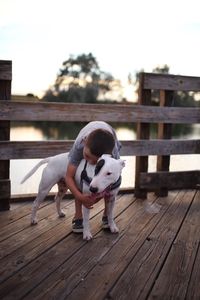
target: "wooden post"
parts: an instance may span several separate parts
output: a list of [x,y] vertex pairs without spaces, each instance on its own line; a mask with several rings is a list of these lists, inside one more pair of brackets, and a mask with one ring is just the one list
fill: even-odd
[[[143,172],[148,172],[148,156],[137,156],[136,159],[135,181],[135,196],[138,198],[145,199],[147,196],[147,192],[145,189],[141,189],[140,186],[140,173]],[[142,72],[140,75],[139,83],[138,100],[138,104],[143,105],[150,105],[151,103],[151,90],[149,89],[143,89],[144,85],[144,75]],[[149,139],[150,135],[150,124],[148,123],[137,123],[137,139]]]
[[[172,124],[167,124],[159,123],[158,126],[158,139],[171,139],[172,133]],[[173,91],[160,90],[160,106],[172,106],[173,99],[173,95],[174,95]],[[169,171],[170,163],[170,156],[158,156],[157,159],[157,171]],[[168,189],[166,188],[158,188],[155,193],[157,196],[164,197],[168,195]]]
[[[9,210],[10,207],[9,202],[11,194],[10,183],[9,174],[10,168],[10,164],[9,160],[1,160],[0,163],[0,211],[7,210]],[[11,91],[12,69],[12,62],[10,61],[0,60],[0,101],[3,100],[10,100],[11,98]],[[0,121],[0,140],[7,141],[5,140],[10,140],[10,121]]]

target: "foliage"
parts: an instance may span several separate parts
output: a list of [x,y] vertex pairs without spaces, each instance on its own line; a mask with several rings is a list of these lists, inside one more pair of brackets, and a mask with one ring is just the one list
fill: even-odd
[[64,102],[93,103],[97,102],[98,95],[110,90],[110,83],[114,79],[112,75],[101,70],[95,57],[90,53],[88,54],[83,54],[76,56],[70,56],[69,59],[63,62],[62,66],[57,76],[56,80],[54,84],[45,94],[43,98],[44,101],[56,102]]

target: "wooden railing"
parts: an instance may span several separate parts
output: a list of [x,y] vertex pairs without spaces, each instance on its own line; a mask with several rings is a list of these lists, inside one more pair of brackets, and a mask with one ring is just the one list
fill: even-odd
[[[160,95],[159,108],[162,109],[163,113],[155,118],[158,124],[158,139],[162,140],[162,144],[166,139],[166,145],[175,142],[170,140],[172,137],[172,124],[175,123],[179,124],[183,123],[187,124],[200,123],[200,108],[191,108],[169,107],[173,105],[174,91],[200,91],[200,77],[180,76],[162,74],[142,73],[140,75],[138,104],[143,105],[151,114],[151,96],[152,90],[159,90]],[[168,155],[163,147],[161,151],[163,153],[158,154],[157,163],[157,173],[148,173],[148,156],[140,156],[136,157],[136,169],[135,194],[137,197],[146,198],[147,189],[157,189],[156,193],[160,196],[166,196],[169,189],[176,187],[177,188],[191,188],[196,186],[200,181],[200,171],[188,172],[169,172],[170,158],[170,154],[178,154],[178,151],[184,152],[185,150],[189,154],[199,153],[200,140],[192,141],[186,140],[188,141],[180,141],[176,144],[175,153],[169,152]],[[141,121],[137,123],[137,139],[150,139],[150,123]],[[189,150],[189,146],[190,142],[194,142],[194,148]],[[174,122],[170,121],[172,116]]]
[[[139,105],[127,105],[119,104],[115,105],[103,104],[80,104],[58,103],[34,102],[11,102],[11,92],[12,66],[11,61],[0,61],[0,210],[9,208],[10,189],[9,168],[9,159],[18,159],[41,158],[68,151],[71,148],[73,141],[37,141],[39,142],[21,141],[15,142],[9,140],[10,130],[10,121],[47,121],[74,122],[78,121],[87,122],[95,120],[102,120],[110,123],[115,122],[121,123],[122,122],[137,123],[137,134],[138,140],[128,141],[122,141],[122,146],[121,155],[136,156],[136,173],[135,192],[137,196],[144,198],[148,190],[156,190],[162,195],[166,194],[168,188],[189,188],[194,187],[199,183],[200,171],[182,172],[181,177],[183,181],[177,180],[180,176],[180,172],[169,173],[169,156],[173,154],[200,154],[200,140],[172,140],[169,133],[171,125],[176,123],[185,124],[200,123],[200,108],[187,108],[169,107],[165,106],[170,100],[173,93],[169,88],[178,89],[184,89],[200,90],[200,78],[166,75],[159,75],[143,73],[140,80]],[[151,89],[161,88],[161,105],[158,107],[150,106]],[[154,155],[158,156],[158,173],[148,173],[148,155]],[[154,140],[150,140],[150,123],[160,123],[158,133],[158,139]]]

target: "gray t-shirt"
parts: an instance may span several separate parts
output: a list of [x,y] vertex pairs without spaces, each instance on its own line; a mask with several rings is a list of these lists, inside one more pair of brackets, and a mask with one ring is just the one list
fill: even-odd
[[113,136],[115,140],[115,145],[112,154],[114,158],[119,159],[120,157],[119,152],[121,147],[121,143],[117,140],[116,134],[114,130],[110,125],[105,122],[101,121],[95,121],[88,123],[79,133],[74,143],[72,148],[69,153],[69,162],[77,167],[83,158],[83,152],[84,144],[83,142],[86,137],[93,131],[97,129],[101,129],[109,131]]

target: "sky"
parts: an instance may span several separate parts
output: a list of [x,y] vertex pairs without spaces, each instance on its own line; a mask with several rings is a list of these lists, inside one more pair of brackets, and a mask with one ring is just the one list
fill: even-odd
[[167,64],[170,68],[170,73],[174,74],[194,76],[200,76],[200,0],[64,0],[0,0],[0,60],[12,60],[13,68],[12,94],[24,94],[31,93],[40,96],[55,82],[56,76],[63,62],[68,59],[71,54],[75,55],[92,53],[96,58],[102,71],[110,72],[116,78],[125,83],[129,73],[133,75],[142,69],[150,73],[155,67]]

